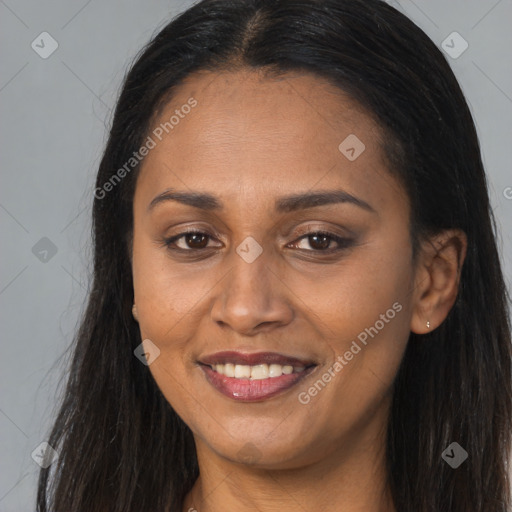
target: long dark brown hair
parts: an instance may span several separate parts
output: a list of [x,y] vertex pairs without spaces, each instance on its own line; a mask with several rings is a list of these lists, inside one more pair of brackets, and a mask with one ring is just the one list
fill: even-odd
[[[60,454],[59,460],[40,472],[37,500],[38,512],[181,512],[184,497],[199,474],[193,435],[163,396],[147,368],[132,353],[141,342],[138,326],[132,317],[133,286],[130,259],[133,220],[132,205],[138,165],[106,193],[98,192],[144,143],[154,115],[186,77],[197,70],[258,69],[274,74],[303,71],[325,78],[359,102],[387,134],[384,146],[390,171],[404,184],[412,205],[411,240],[415,248],[422,236],[457,227],[467,234],[468,248],[456,303],[441,326],[424,336],[412,333],[395,381],[386,450],[388,476],[396,509],[401,512],[510,512],[511,502],[507,460],[511,450],[512,426],[512,354],[507,294],[496,244],[497,231],[489,202],[487,184],[474,123],[461,89],[443,54],[418,26],[391,6],[378,0],[204,0],[191,7],[166,25],[140,53],[126,77],[116,107],[107,144],[98,170],[93,211],[94,272],[87,307],[77,333],[67,386],[48,441]],[[455,440],[470,454],[461,466],[453,470],[440,455]]]

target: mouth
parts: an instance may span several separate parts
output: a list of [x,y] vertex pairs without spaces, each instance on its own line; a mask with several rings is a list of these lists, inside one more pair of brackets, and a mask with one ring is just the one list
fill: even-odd
[[296,385],[313,371],[318,365],[313,361],[271,352],[246,354],[237,352],[220,352],[204,357],[198,362],[205,375],[207,380],[214,388],[225,396],[238,401],[252,402],[265,400],[280,394]]

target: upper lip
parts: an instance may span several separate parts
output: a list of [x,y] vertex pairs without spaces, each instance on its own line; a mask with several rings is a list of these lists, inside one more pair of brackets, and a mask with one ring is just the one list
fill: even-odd
[[261,364],[271,364],[290,365],[296,367],[304,366],[305,367],[311,366],[317,364],[309,359],[296,357],[274,352],[243,353],[235,351],[221,351],[200,358],[199,362],[208,365],[224,364],[229,363],[237,365],[244,365],[253,366]]

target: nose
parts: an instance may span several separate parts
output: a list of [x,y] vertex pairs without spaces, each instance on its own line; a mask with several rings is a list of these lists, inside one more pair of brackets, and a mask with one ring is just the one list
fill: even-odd
[[284,276],[280,275],[264,251],[258,258],[250,263],[246,261],[235,252],[232,256],[231,269],[219,284],[221,290],[216,297],[211,312],[212,320],[224,329],[230,328],[240,334],[247,335],[253,335],[287,325],[292,321],[294,315],[289,298],[290,293],[284,282]]

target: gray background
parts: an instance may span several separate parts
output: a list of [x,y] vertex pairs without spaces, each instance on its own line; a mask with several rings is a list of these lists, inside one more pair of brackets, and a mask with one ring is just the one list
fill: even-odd
[[[0,222],[3,240],[0,291],[2,338],[0,413],[0,512],[34,511],[36,482],[39,467],[30,455],[44,441],[53,416],[69,358],[65,351],[70,345],[86,296],[91,265],[89,235],[95,173],[106,138],[106,131],[119,86],[127,66],[145,42],[174,15],[191,5],[191,1],[93,0],[0,0],[0,27],[2,70],[0,78],[0,107],[2,150],[2,172],[0,198]],[[392,2],[424,29],[438,46],[455,30],[469,43],[469,48],[457,58],[447,57],[462,85],[476,121],[489,178],[491,199],[501,234],[499,241],[509,290],[512,272],[512,187],[511,169],[512,83],[510,64],[512,0],[404,0]],[[33,41],[48,52],[49,39],[41,43],[40,33],[47,32],[58,42],[58,49],[44,60],[30,47]],[[460,42],[449,38],[447,43],[460,51]]]

